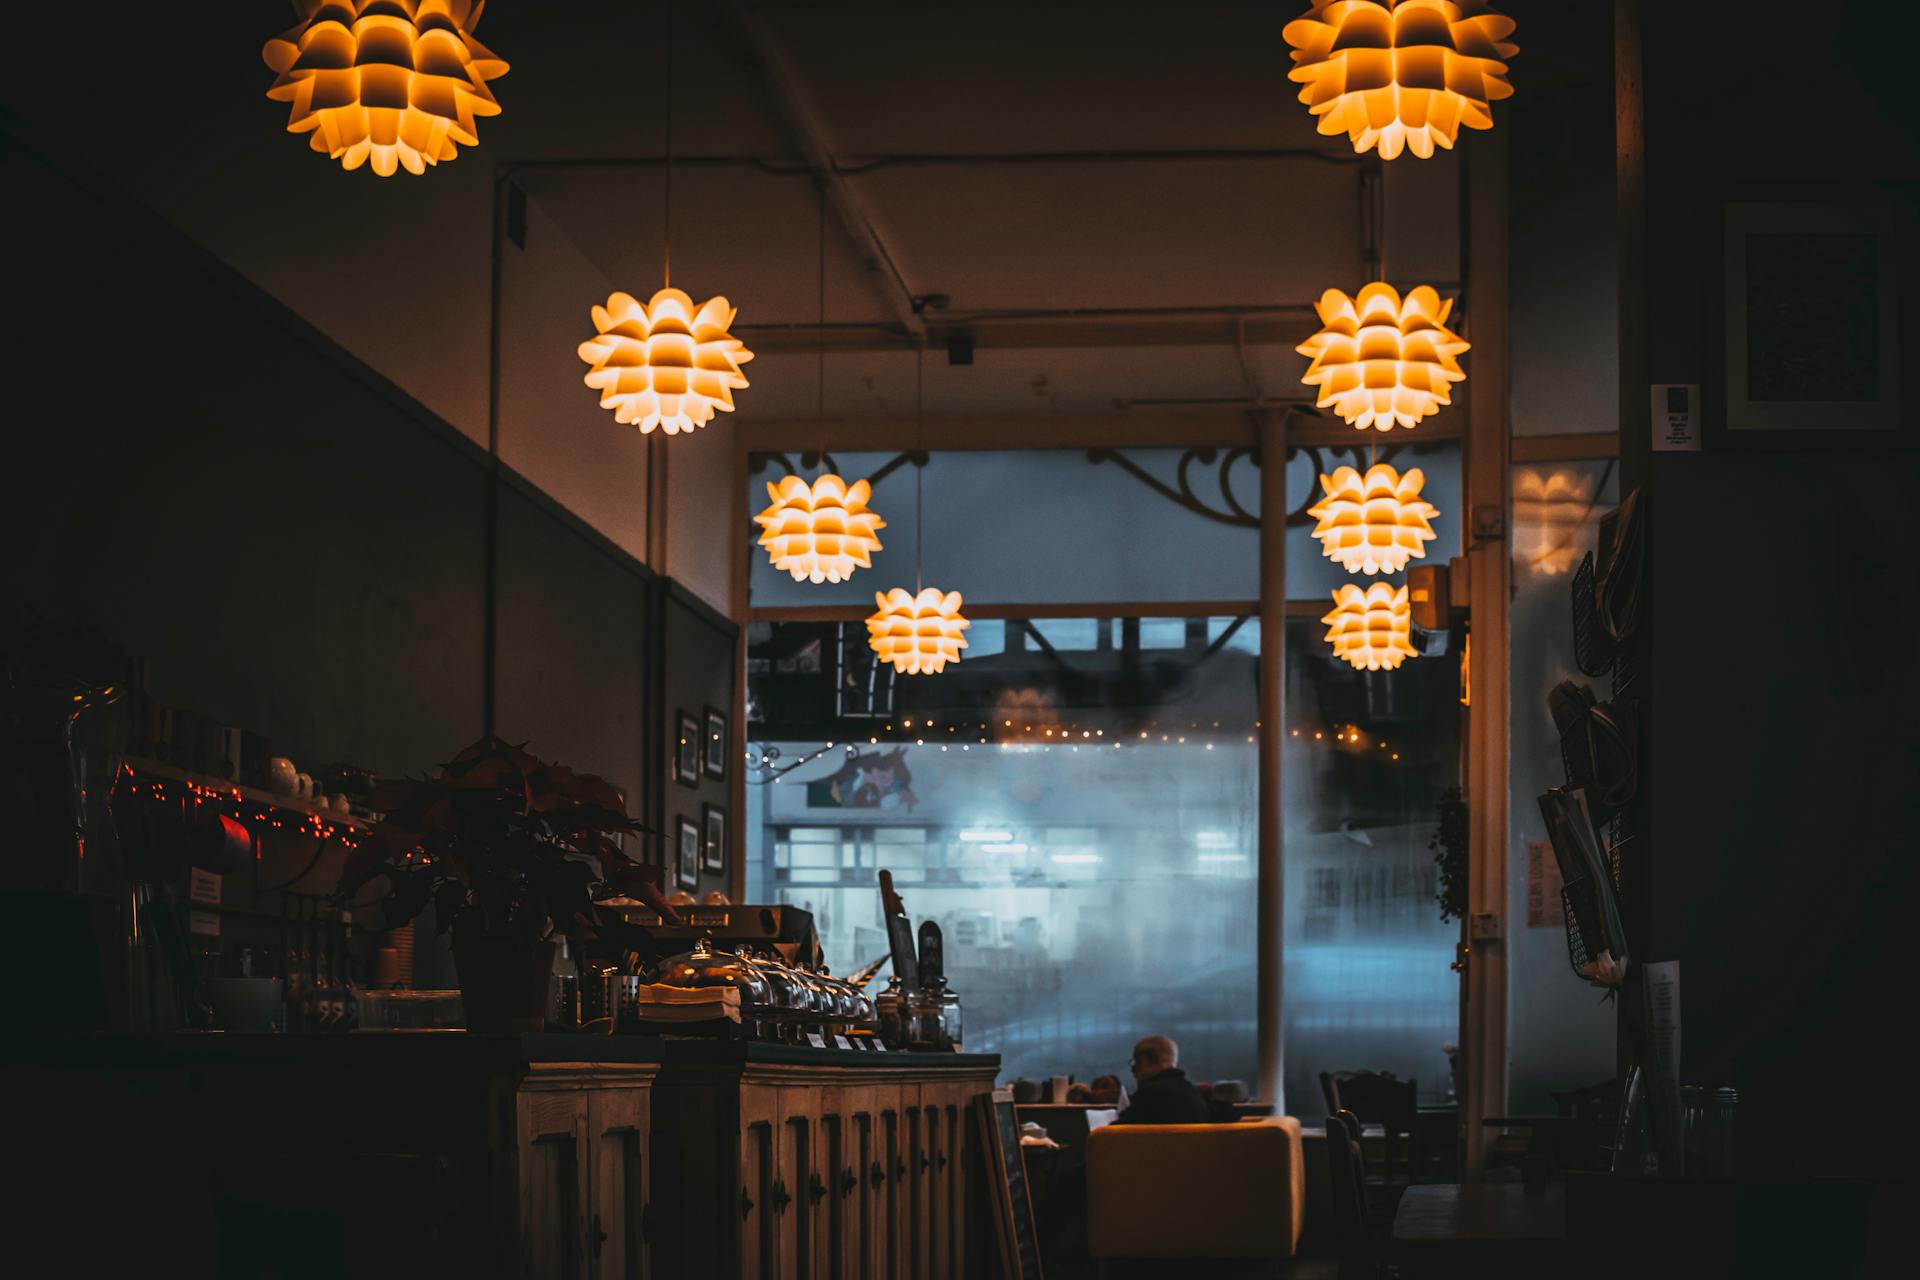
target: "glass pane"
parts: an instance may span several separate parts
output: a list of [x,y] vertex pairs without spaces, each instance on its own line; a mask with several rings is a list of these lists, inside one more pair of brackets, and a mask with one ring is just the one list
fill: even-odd
[[1055,651],[1094,650],[1099,647],[1101,622],[1094,619],[1048,619],[1032,621],[1026,624],[1033,634]]
[[[1260,474],[1244,450],[1216,451],[1206,464],[1197,452],[1187,464],[1187,480],[1199,499],[1228,520],[1208,518],[1155,491],[1154,483],[1179,491],[1183,449],[1123,450],[1124,460],[1091,461],[1087,450],[934,452],[922,475],[923,529],[917,511],[912,464],[897,466],[875,486],[870,505],[887,522],[871,567],[838,584],[796,583],[757,549],[750,564],[750,600],[757,606],[871,605],[875,592],[913,583],[916,536],[921,535],[921,582],[959,591],[977,603],[1252,600],[1258,591],[1258,530],[1233,515],[1221,491],[1220,466],[1231,457],[1228,481],[1234,500],[1249,513],[1259,510]],[[768,505],[767,485],[801,460],[756,454],[748,478],[749,511],[758,512]],[[842,452],[832,458],[847,479],[874,475],[898,455]],[[1140,537],[1143,513],[1151,513],[1152,537]]]
[[[942,923],[949,971],[965,1003],[968,1048],[1004,1055],[1003,1077],[1126,1075],[1128,1052],[1141,1034],[1172,1034],[1194,1079],[1254,1079],[1255,655],[1230,645],[1208,655],[1205,636],[1223,634],[1230,619],[1176,620],[1161,620],[1152,662],[1111,646],[974,654],[936,679],[904,678],[890,685],[877,721],[835,719],[830,673],[807,676],[755,665],[750,761],[780,753],[749,773],[749,815],[776,834],[749,833],[749,849],[769,850],[790,831],[831,829],[872,844],[879,867],[890,868],[911,916]],[[874,865],[841,869],[837,881],[809,880],[756,853],[765,865],[748,873],[772,898],[814,909],[832,967],[843,972],[880,954],[885,944]],[[835,624],[792,623],[756,633],[755,648],[786,652],[821,637],[831,653]],[[1045,619],[1043,634],[1109,636],[1112,628],[1086,620]]]
[[[1139,620],[1139,645],[1142,650],[1182,650],[1187,644],[1188,620],[1184,618],[1144,618]],[[1209,623],[1225,620],[1212,619]]]
[[1383,1070],[1418,1081],[1422,1103],[1447,1102],[1452,1087],[1445,1047],[1457,1043],[1458,977],[1450,970],[1460,926],[1439,916],[1437,869],[1429,846],[1441,795],[1458,782],[1458,653],[1407,659],[1395,672],[1360,672],[1333,658],[1318,622],[1298,618],[1288,623],[1284,777],[1285,879],[1284,1007],[1287,1105],[1294,1114],[1313,1115],[1323,1106],[1319,1073],[1361,1069]]
[[1560,680],[1576,680],[1604,699],[1610,694],[1605,682],[1590,680],[1574,668],[1570,586],[1573,569],[1595,544],[1597,520],[1618,502],[1616,467],[1609,461],[1582,461],[1513,467],[1512,545],[1510,799],[1508,893],[1510,1105],[1518,1114],[1554,1110],[1549,1093],[1600,1083],[1614,1076],[1615,1014],[1570,969],[1560,911],[1557,873],[1535,798],[1547,788],[1566,785],[1558,734],[1547,706],[1547,694]]
[[[1375,462],[1390,464],[1403,474],[1416,467],[1424,474],[1421,496],[1440,513],[1429,521],[1436,537],[1425,545],[1424,563],[1443,565],[1461,552],[1462,504],[1458,445],[1453,441],[1381,445],[1369,443],[1335,447],[1321,446],[1289,450],[1288,493],[1293,514],[1286,566],[1286,593],[1290,600],[1329,601],[1333,590],[1354,579],[1340,564],[1325,557],[1321,544],[1310,535],[1313,521],[1305,512],[1324,495],[1318,477],[1346,465],[1363,473]],[[1361,578],[1362,587],[1375,579]]]

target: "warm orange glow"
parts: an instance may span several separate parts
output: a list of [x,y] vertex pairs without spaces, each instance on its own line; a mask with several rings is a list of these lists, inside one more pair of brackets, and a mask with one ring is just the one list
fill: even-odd
[[1334,609],[1320,620],[1329,627],[1325,638],[1332,643],[1335,656],[1365,670],[1392,670],[1415,653],[1411,643],[1411,619],[1407,588],[1377,581],[1364,589],[1349,583],[1333,592]]
[[1420,497],[1425,475],[1418,467],[1401,474],[1384,462],[1369,468],[1363,477],[1354,467],[1341,466],[1330,476],[1319,477],[1325,497],[1308,511],[1318,520],[1312,535],[1322,542],[1324,554],[1350,572],[1371,574],[1400,572],[1412,557],[1424,557],[1424,543],[1436,537],[1429,522],[1440,513]]
[[1327,289],[1315,306],[1324,327],[1296,350],[1312,360],[1302,383],[1320,388],[1317,407],[1333,407],[1350,425],[1387,431],[1398,425],[1410,428],[1450,401],[1451,384],[1466,379],[1456,358],[1470,346],[1445,326],[1453,300],[1442,301],[1431,286],[1416,286],[1404,298],[1387,283],[1375,282],[1364,286],[1353,299],[1338,289]]
[[878,611],[867,619],[871,646],[882,661],[890,662],[899,674],[938,674],[949,661],[958,661],[966,642],[960,633],[971,625],[959,612],[963,599],[957,591],[943,594],[931,586],[914,595],[899,587],[875,596]]
[[1553,576],[1566,573],[1574,566],[1582,527],[1591,520],[1595,505],[1592,478],[1559,468],[1547,473],[1533,467],[1516,470],[1513,489],[1513,556],[1516,564],[1539,574]]
[[1309,12],[1284,27],[1283,36],[1294,49],[1290,79],[1303,85],[1299,97],[1319,119],[1318,132],[1324,135],[1348,134],[1357,154],[1377,148],[1382,160],[1396,159],[1404,149],[1427,159],[1437,146],[1452,149],[1460,128],[1491,129],[1491,103],[1512,96],[1505,61],[1519,50],[1505,39],[1516,29],[1513,21],[1476,0],[1315,0]]
[[618,423],[637,425],[643,434],[659,429],[670,435],[707,425],[716,410],[733,411],[732,392],[750,385],[738,368],[754,356],[728,332],[736,313],[724,296],[716,296],[696,310],[689,295],[675,288],[662,288],[645,305],[625,292],[612,293],[605,307],[595,305],[592,314],[599,336],[578,346],[579,357],[590,365],[584,384],[601,392],[600,407],[613,409]]
[[882,547],[875,534],[886,523],[866,506],[872,488],[865,479],[848,486],[840,476],[828,472],[811,484],[792,474],[766,487],[773,504],[754,517],[764,530],[758,543],[767,549],[775,568],[789,572],[795,581],[839,582],[850,577],[856,568],[871,567],[871,554]]
[[340,161],[347,171],[369,164],[383,178],[402,168],[415,175],[457,155],[458,144],[477,145],[475,117],[499,115],[501,109],[485,82],[506,74],[508,65],[470,36],[485,0],[296,0],[304,21],[264,45],[263,58],[278,75],[266,96],[292,105],[288,131],[311,134],[311,148]]

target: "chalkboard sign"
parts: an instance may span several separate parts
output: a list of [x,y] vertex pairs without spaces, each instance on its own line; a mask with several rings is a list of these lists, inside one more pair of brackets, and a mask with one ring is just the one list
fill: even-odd
[[988,1171],[994,1197],[996,1234],[1002,1274],[1012,1280],[1044,1280],[1016,1113],[1011,1089],[995,1089],[990,1096],[979,1097],[975,1114],[984,1131]]

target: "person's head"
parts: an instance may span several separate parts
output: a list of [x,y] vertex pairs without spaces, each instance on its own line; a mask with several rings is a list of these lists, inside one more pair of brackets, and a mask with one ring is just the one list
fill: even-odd
[[1134,1048],[1129,1066],[1137,1083],[1142,1083],[1178,1064],[1178,1046],[1169,1038],[1162,1035],[1150,1035],[1139,1041]]

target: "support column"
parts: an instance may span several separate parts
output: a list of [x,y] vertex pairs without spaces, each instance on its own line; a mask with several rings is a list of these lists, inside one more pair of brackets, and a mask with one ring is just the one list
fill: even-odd
[[1258,721],[1257,995],[1258,1076],[1255,1097],[1273,1101],[1276,1113],[1285,1114],[1283,987],[1284,904],[1283,763],[1287,600],[1285,562],[1288,505],[1286,487],[1286,413],[1262,413],[1257,427],[1261,464],[1259,708]]
[[1509,396],[1507,234],[1507,131],[1498,129],[1475,137],[1464,179],[1468,187],[1466,287],[1468,331],[1468,424],[1464,460],[1471,641],[1471,705],[1466,708],[1468,739],[1465,791],[1469,814],[1469,873],[1464,1026],[1465,1030],[1466,1094],[1463,1107],[1467,1178],[1477,1177],[1489,1135],[1481,1119],[1505,1114],[1507,1093],[1507,951],[1505,946],[1508,850],[1508,628],[1511,568],[1507,538],[1509,473]]

